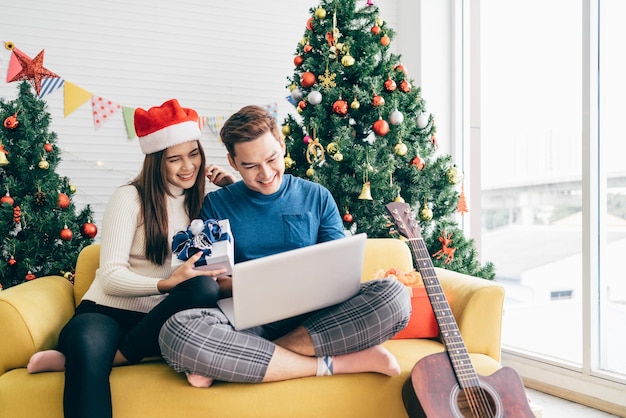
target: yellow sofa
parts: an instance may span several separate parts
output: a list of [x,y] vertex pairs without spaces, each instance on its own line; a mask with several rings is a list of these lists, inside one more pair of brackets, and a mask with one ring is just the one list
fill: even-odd
[[[384,344],[398,359],[403,372],[398,376],[392,377],[371,373],[305,378],[282,382],[253,384],[216,383],[208,389],[191,388],[184,376],[175,372],[158,358],[135,365],[114,368],[111,378],[114,418],[162,417],[273,417],[301,418],[306,417],[356,417],[363,418],[406,417],[401,394],[401,389],[413,366],[421,357],[444,350],[440,342],[428,339],[390,340]],[[53,372],[30,375],[25,367],[31,355],[37,351],[55,347],[60,330],[73,314],[75,307],[93,279],[95,271],[99,264],[99,244],[94,244],[82,250],[78,260],[74,286],[62,277],[54,276],[40,278],[0,292],[0,418],[62,418],[63,373]],[[441,269],[435,269],[447,296],[475,368],[480,375],[489,375],[500,368],[501,323],[504,292],[502,287],[490,281]],[[362,280],[370,280],[377,270],[394,268],[409,272],[413,267],[410,251],[402,241],[390,238],[368,239]]]

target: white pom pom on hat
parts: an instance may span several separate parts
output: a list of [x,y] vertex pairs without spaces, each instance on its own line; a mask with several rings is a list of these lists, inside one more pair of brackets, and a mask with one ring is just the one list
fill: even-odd
[[198,123],[198,115],[195,110],[181,107],[179,103],[176,99],[172,99],[165,102],[160,106],[156,106],[146,110],[137,107],[134,113],[134,119],[135,131],[137,135],[141,149],[144,154],[151,154],[182,143],[200,139],[201,133]]

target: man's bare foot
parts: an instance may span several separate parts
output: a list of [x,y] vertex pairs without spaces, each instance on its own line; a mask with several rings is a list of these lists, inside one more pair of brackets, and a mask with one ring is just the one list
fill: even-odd
[[384,347],[379,345],[361,351],[344,355],[338,355],[333,357],[334,365],[333,374],[357,373],[362,372],[375,372],[391,376],[398,375],[401,371],[400,367],[395,357]]
[[186,372],[186,376],[188,381],[192,386],[200,388],[207,388],[211,386],[214,380],[214,379],[206,377],[201,375],[195,374],[193,374]]
[[65,370],[65,355],[56,350],[47,350],[35,353],[30,359],[27,368],[28,372],[31,373],[50,372],[55,371],[60,372]]

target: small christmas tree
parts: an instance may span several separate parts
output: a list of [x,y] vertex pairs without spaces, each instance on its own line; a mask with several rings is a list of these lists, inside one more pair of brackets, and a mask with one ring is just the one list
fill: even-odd
[[401,61],[401,56],[390,53],[389,46],[395,34],[380,17],[378,6],[354,0],[323,0],[317,7],[311,8],[304,35],[296,50],[294,75],[289,78],[290,99],[297,109],[299,116],[288,115],[282,128],[289,149],[285,159],[287,172],[321,183],[331,191],[342,214],[345,227],[355,233],[364,232],[370,237],[390,237],[390,226],[384,206],[391,201],[405,201],[415,209],[422,231],[422,235],[435,265],[493,280],[495,273],[492,262],[481,266],[471,240],[465,238],[453,216],[458,209],[462,214],[467,211],[465,196],[458,207],[461,174],[449,155],[437,155],[436,131],[433,116],[428,113],[425,102]]
[[55,146],[57,137],[54,132],[49,132],[50,115],[46,110],[46,105],[31,92],[31,85],[26,81],[19,83],[19,96],[13,101],[0,100],[0,121],[4,121],[0,131],[0,186],[2,190],[0,201],[0,237],[2,235],[0,265],[0,283],[4,289],[46,275],[64,275],[68,280],[72,280],[78,254],[84,246],[93,242],[98,229],[92,222],[92,212],[89,204],[77,214],[71,197],[75,190],[68,178],[59,176],[55,171],[60,161],[59,149]]

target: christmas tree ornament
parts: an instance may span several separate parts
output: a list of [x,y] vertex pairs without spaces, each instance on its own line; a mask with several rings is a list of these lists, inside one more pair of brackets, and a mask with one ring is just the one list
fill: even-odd
[[362,190],[359,196],[358,195],[358,199],[363,200],[373,200],[371,193],[371,186],[369,181],[368,181],[363,184]]
[[303,50],[305,53],[308,53],[312,51],[313,47],[311,45],[307,43],[308,44],[304,45]]
[[33,59],[31,59],[26,55],[20,51],[14,48],[12,52],[18,61],[21,67],[21,71],[11,78],[8,82],[27,80],[34,86],[37,96],[40,96],[41,83],[44,78],[59,78],[59,76],[43,67],[44,53],[44,49]]
[[96,225],[91,222],[88,222],[81,225],[80,230],[81,235],[86,238],[93,239],[97,234],[98,229],[97,229]]
[[17,264],[17,260],[15,259],[13,255],[12,255],[8,261],[9,262],[7,262],[9,266],[13,266]]
[[319,19],[324,19],[326,16],[326,10],[322,7],[318,7],[315,11],[315,17]]
[[286,156],[284,158],[285,167],[288,169],[290,169],[294,167],[296,163],[288,152]]
[[429,114],[423,112],[419,114],[417,118],[417,125],[419,129],[423,129],[428,126],[430,116],[429,115]]
[[297,67],[301,66],[304,61],[303,57],[299,55],[296,55],[293,61],[295,66]]
[[393,69],[395,70],[393,71],[400,71],[404,73],[404,75],[407,75],[407,71],[405,67],[402,63],[398,63],[400,64],[395,65]]
[[390,40],[389,36],[385,34],[381,37],[380,42],[381,45],[386,47],[387,46],[390,44]]
[[331,155],[333,155],[339,151],[339,147],[337,143],[333,142],[330,142],[326,147],[326,151]]
[[4,121],[4,127],[8,129],[15,129],[19,125],[19,121],[17,119],[17,113],[14,113],[16,114],[7,117]]
[[394,147],[394,153],[399,156],[404,156],[406,155],[408,151],[408,148],[400,139],[397,144]]
[[374,25],[370,30],[372,34],[377,35],[381,32],[381,30],[380,26],[376,25]]
[[307,30],[312,31],[313,31],[313,25],[312,27],[313,21],[313,17],[309,17],[311,18],[307,19],[306,26]]
[[358,100],[356,98],[351,102],[350,107],[350,108],[354,110],[358,110],[360,108],[360,104]]
[[321,103],[322,101],[322,95],[319,91],[315,90],[313,90],[308,94],[307,99],[312,105],[316,105]]
[[298,101],[302,99],[303,97],[303,93],[301,89],[296,87],[297,88],[292,89],[290,94],[292,98],[294,101]]
[[316,76],[311,72],[309,71],[305,71],[307,72],[302,73],[300,81],[301,81],[301,86],[305,88],[307,88],[311,87],[315,84],[316,80]]
[[382,137],[386,135],[389,131],[389,127],[388,122],[381,118],[374,122],[373,126],[373,130],[377,135]]
[[457,206],[457,212],[461,213],[462,217],[465,213],[468,213],[468,208],[465,194],[464,189],[464,184],[462,184],[461,189],[461,191],[459,199]]
[[446,171],[446,177],[449,183],[452,184],[456,184],[458,181],[458,170],[453,166]]
[[385,103],[385,101],[383,97],[375,93],[374,94],[374,95],[371,102],[374,107],[376,107],[383,106]]
[[438,143],[435,135],[433,133],[431,136],[431,142],[433,146],[434,149],[437,149],[438,147]]
[[288,136],[289,136],[291,132],[291,128],[290,127],[288,124],[284,124],[281,129],[283,136],[287,137]]
[[425,201],[423,205],[421,208],[419,213],[420,219],[426,222],[428,222],[432,220],[433,216],[433,212],[428,206]]
[[300,111],[305,109],[307,105],[306,101],[302,100],[300,100],[298,104],[298,108]]
[[349,52],[347,54],[342,57],[341,62],[344,67],[350,67],[354,65],[355,61],[354,57],[351,56]]
[[70,205],[70,200],[68,196],[64,193],[59,193],[57,203],[58,207],[62,209],[67,209]]
[[47,140],[46,143],[44,145],[44,150],[49,153],[53,151],[53,146]]
[[0,167],[9,165],[9,162],[6,155],[9,153],[3,149],[3,145],[0,145]]
[[333,155],[333,159],[337,162],[339,162],[343,161],[344,156],[343,155],[341,152],[338,152]]
[[314,176],[315,174],[315,170],[311,167],[309,167],[306,172],[306,176],[309,177],[309,178]]
[[416,155],[411,161],[411,165],[421,171],[423,170],[425,166],[425,162],[423,158],[418,155]]
[[12,206],[14,204],[14,200],[10,195],[10,194],[7,187],[7,191],[5,195],[1,198],[0,199],[0,203],[5,204]]
[[342,117],[345,117],[348,113],[348,102],[340,98],[333,103],[332,107],[332,111],[336,114]]
[[34,194],[34,203],[39,206],[43,206],[46,204],[47,200],[47,194],[45,193],[40,190]]
[[15,224],[20,224],[21,222],[21,210],[20,206],[15,206],[13,209],[13,219]]
[[394,125],[398,125],[402,124],[404,120],[404,116],[402,112],[401,112],[397,109],[395,109],[390,113],[389,118],[390,122]]
[[27,274],[25,276],[25,280],[30,281],[35,279],[37,277],[29,270]]
[[403,197],[402,199],[402,197],[399,192],[398,192],[397,196],[394,198],[394,202],[399,202],[404,203],[405,201]]
[[394,80],[389,77],[388,78],[383,84],[384,88],[387,92],[392,92],[396,90],[397,86]]
[[42,157],[38,164],[38,167],[43,170],[48,170],[49,168],[49,163]]
[[404,80],[400,82],[399,88],[402,92],[407,93],[409,93],[411,90],[411,84],[406,80]]
[[346,211],[346,212],[343,216],[343,220],[348,223],[349,223],[353,222],[353,215]]
[[315,138],[309,142],[306,152],[306,158],[309,164],[315,164],[320,162],[324,160],[325,151],[323,146],[322,146],[317,138]]
[[383,21],[378,15],[375,19],[376,25],[381,26],[383,25]]
[[310,144],[308,143],[312,141],[312,140],[311,136],[307,134],[303,138],[303,142],[306,144]]
[[442,230],[441,235],[437,238],[442,244],[442,248],[432,255],[435,259],[439,259],[445,256],[444,264],[450,264],[453,260],[456,249],[449,246],[452,244],[452,233],[446,234],[446,232]]
[[322,85],[325,90],[327,90],[336,87],[336,83],[335,81],[336,77],[336,73],[330,73],[327,65],[324,75],[319,76]]
[[63,241],[69,241],[73,238],[73,234],[71,230],[65,225],[63,229],[60,231],[59,236]]
[[69,191],[73,194],[75,193],[77,189],[76,188],[74,185],[69,185]]

